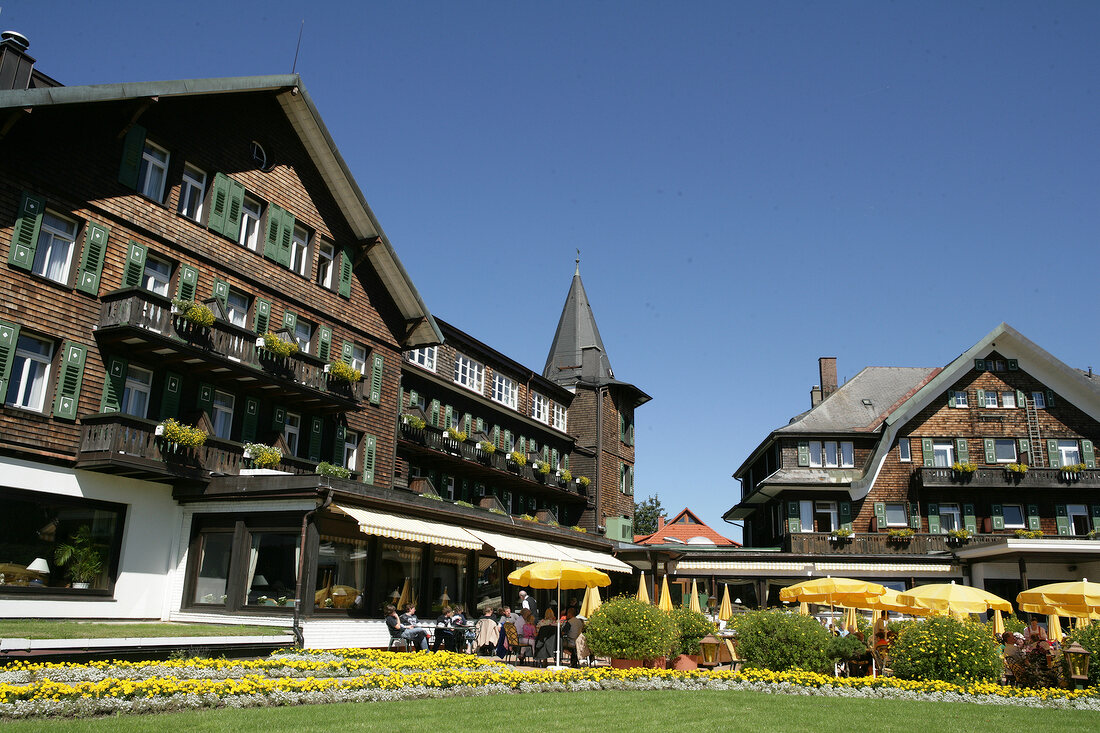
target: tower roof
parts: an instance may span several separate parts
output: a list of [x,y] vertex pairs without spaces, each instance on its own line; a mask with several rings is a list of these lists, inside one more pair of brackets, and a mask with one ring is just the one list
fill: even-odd
[[[560,384],[572,384],[579,380],[604,384],[615,378],[580,276],[578,262],[543,372],[543,376]],[[593,347],[598,350],[590,355],[590,366],[588,370],[583,369],[584,351]]]

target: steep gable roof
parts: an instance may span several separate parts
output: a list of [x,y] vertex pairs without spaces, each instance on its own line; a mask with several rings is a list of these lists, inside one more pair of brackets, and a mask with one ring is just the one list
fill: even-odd
[[718,533],[687,508],[684,508],[680,513],[664,524],[655,532],[649,535],[635,535],[634,542],[641,545],[661,545],[676,544],[691,545],[740,546],[740,544]]
[[938,368],[892,367],[866,367],[836,391],[811,410],[793,419],[787,426],[777,429],[775,433],[820,433],[871,432],[877,429],[895,407],[906,397],[912,394],[938,372]]
[[371,263],[405,320],[407,333],[397,335],[401,347],[410,348],[441,343],[442,337],[440,331],[364,197],[298,75],[281,75],[128,83],[83,86],[34,88],[25,90],[0,91],[0,109],[31,109],[38,107],[107,102],[136,99],[200,96],[232,93],[275,92],[280,105],[313,161],[355,235],[366,250],[366,257]]

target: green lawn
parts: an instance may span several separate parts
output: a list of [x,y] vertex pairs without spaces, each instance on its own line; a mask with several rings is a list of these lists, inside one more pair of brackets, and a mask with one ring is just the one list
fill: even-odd
[[171,623],[167,622],[133,623],[114,623],[87,621],[20,619],[2,619],[0,623],[0,638],[57,639],[152,637],[221,636],[266,636],[287,634],[289,629],[276,627],[232,625]]
[[587,730],[636,731],[794,731],[897,732],[912,733],[923,728],[937,732],[995,730],[999,733],[1098,729],[1100,713],[1033,709],[1009,706],[831,698],[714,691],[652,691],[636,692],[606,691],[596,692],[497,695],[493,697],[206,711],[149,716],[129,716],[82,720],[22,721],[0,725],[4,731],[142,731],[185,730],[191,733],[252,730],[330,733],[337,730],[404,732],[465,730],[494,731],[531,729],[543,733],[576,733]]

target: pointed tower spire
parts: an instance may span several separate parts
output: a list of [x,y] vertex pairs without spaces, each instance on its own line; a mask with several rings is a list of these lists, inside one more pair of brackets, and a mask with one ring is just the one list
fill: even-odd
[[579,249],[576,268],[544,369],[543,376],[560,384],[572,384],[579,380],[601,384],[613,379],[614,375],[579,273]]

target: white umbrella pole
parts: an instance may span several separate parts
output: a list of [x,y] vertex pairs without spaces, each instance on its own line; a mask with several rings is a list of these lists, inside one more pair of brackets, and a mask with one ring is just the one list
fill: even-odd
[[[555,620],[557,631],[557,635],[556,654],[557,662],[556,666],[561,667],[561,636],[560,615]],[[560,614],[560,581],[559,579],[557,590],[558,612],[556,615]]]

